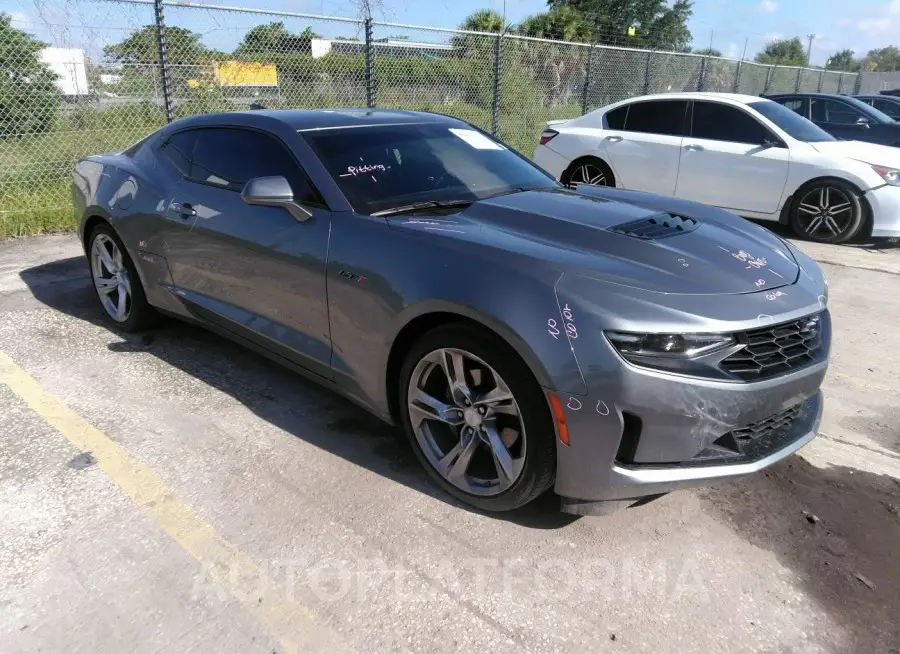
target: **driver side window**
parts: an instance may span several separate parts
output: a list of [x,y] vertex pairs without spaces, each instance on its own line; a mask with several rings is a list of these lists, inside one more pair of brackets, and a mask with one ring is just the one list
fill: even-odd
[[841,102],[830,100],[816,98],[811,100],[812,110],[812,119],[816,122],[823,122],[832,124],[847,125],[854,125],[859,118],[864,118],[863,114],[854,108]]
[[268,134],[249,129],[217,127],[194,130],[198,135],[187,177],[193,181],[221,188],[239,193],[250,179],[269,176],[283,176],[288,180],[297,202],[308,205],[324,207],[324,204],[294,157],[280,141]]

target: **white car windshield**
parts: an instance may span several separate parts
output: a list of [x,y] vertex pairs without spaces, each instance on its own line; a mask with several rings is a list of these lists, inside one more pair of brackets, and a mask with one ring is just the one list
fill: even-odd
[[794,139],[805,142],[815,142],[836,141],[837,139],[807,119],[781,104],[771,101],[760,101],[747,104],[750,108],[756,111],[775,124]]

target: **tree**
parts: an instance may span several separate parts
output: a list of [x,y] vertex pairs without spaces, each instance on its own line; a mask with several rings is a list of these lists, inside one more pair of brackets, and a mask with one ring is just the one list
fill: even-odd
[[706,56],[718,57],[722,57],[723,55],[721,51],[717,49],[710,47],[701,48],[693,50],[693,53]]
[[11,19],[9,15],[0,12],[0,136],[22,136],[46,131],[56,116],[56,111],[61,103],[61,93],[56,84],[57,76],[40,60],[40,52],[46,46],[28,34],[11,26]]
[[492,32],[499,32],[505,28],[503,16],[495,11],[487,9],[482,9],[474,12],[470,15],[460,24],[459,29],[471,31]]
[[257,26],[248,31],[235,51],[235,55],[242,57],[251,57],[266,53],[310,53],[310,43],[313,38],[322,38],[308,27],[299,34],[292,34],[286,27],[283,22],[272,22],[267,24]]
[[526,17],[519,25],[514,28],[516,32],[526,36],[567,41],[592,41],[594,34],[593,25],[585,19],[585,15],[572,7],[562,6],[543,13],[536,14]]
[[756,55],[755,59],[756,63],[795,66],[802,66],[804,67],[808,65],[808,58],[802,42],[798,36],[791,39],[784,39],[772,41],[766,44],[764,50]]
[[835,53],[827,60],[826,67],[827,70],[842,71],[858,71],[862,63],[854,58],[854,51],[846,49]]
[[[547,0],[551,10],[567,7],[580,13],[588,24],[592,25],[596,42],[617,45],[639,45],[656,49],[688,51],[692,38],[687,23],[693,13],[693,0],[675,0],[671,5],[665,0]],[[633,36],[629,28],[634,28]]]
[[[136,31],[119,43],[105,46],[103,50],[105,56],[110,62],[129,64],[152,64],[158,62],[158,52],[155,25],[148,25]],[[196,63],[212,53],[202,44],[200,35],[181,27],[166,27],[165,32],[169,63],[175,65]]]
[[894,46],[889,46],[883,48],[870,50],[861,63],[864,70],[871,72],[884,72],[900,70],[900,49]]

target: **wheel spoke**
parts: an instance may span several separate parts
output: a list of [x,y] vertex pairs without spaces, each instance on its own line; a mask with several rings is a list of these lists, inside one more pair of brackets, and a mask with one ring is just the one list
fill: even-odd
[[97,278],[95,281],[95,285],[98,290],[99,291],[107,295],[118,288],[118,282],[114,279],[101,278]]
[[103,243],[97,243],[97,251],[103,265],[109,274],[115,274],[116,270],[114,261]]
[[409,407],[420,415],[422,419],[432,419],[452,425],[457,425],[463,422],[461,415],[455,412],[452,405],[445,403],[429,394],[420,388],[416,388],[413,392],[413,396],[409,402]]
[[590,175],[589,170],[587,165],[583,165],[579,170],[581,178],[581,183],[589,183]]
[[804,203],[799,204],[799,210],[813,215],[818,215],[821,210],[816,206]]
[[477,437],[471,437],[469,441],[465,444],[458,443],[443,457],[438,462],[439,469],[448,480],[462,481],[467,471],[473,455],[477,449],[480,441]]
[[118,303],[116,309],[117,315],[120,320],[124,320],[126,316],[127,306],[127,294],[124,290],[121,284],[118,288]]
[[806,232],[811,235],[817,231],[823,221],[823,216],[820,215],[814,218],[810,223],[806,229]]
[[826,215],[824,223],[829,230],[830,230],[832,234],[837,235],[841,230],[837,224],[832,217]]
[[850,201],[845,203],[839,204],[831,207],[831,211],[832,215],[839,213],[842,213],[851,209],[851,205]]
[[605,180],[604,176],[602,173],[592,178],[589,182],[589,184],[594,185],[601,185]]
[[484,425],[483,430],[487,437],[493,460],[502,486],[509,486],[515,479],[514,463],[509,451],[493,425]]

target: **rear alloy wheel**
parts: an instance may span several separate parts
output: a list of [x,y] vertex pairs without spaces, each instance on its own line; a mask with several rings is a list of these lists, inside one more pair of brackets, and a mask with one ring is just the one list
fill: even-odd
[[791,226],[799,236],[815,241],[834,244],[847,242],[859,232],[863,223],[863,208],[857,191],[848,184],[836,180],[818,183],[800,190],[796,195],[790,218]]
[[431,475],[452,495],[481,509],[499,511],[513,509],[528,503],[550,486],[555,468],[555,438],[546,399],[528,370],[503,342],[497,344],[467,326],[455,325],[434,330],[414,346],[403,366],[401,390],[404,426],[418,457]]
[[580,185],[601,186],[615,186],[611,172],[605,164],[600,160],[591,158],[581,160],[571,167],[567,173],[565,182],[568,187],[575,188]]

